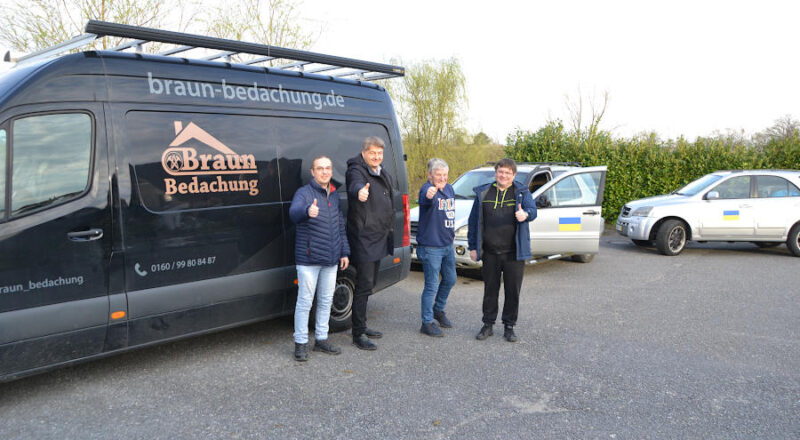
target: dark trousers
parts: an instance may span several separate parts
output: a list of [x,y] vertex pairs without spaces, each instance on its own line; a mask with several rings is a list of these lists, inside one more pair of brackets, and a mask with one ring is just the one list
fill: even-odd
[[372,294],[376,282],[380,264],[380,261],[361,263],[354,264],[357,273],[355,289],[352,308],[352,336],[357,337],[364,333],[367,327],[367,321],[366,314],[368,297]]
[[502,317],[503,324],[507,326],[515,326],[518,317],[519,299],[524,272],[524,261],[517,261],[515,253],[493,254],[485,252],[482,256],[483,264],[481,271],[484,281],[483,314],[483,323],[489,325],[494,325],[498,312],[498,302],[501,274],[504,287],[504,303]]

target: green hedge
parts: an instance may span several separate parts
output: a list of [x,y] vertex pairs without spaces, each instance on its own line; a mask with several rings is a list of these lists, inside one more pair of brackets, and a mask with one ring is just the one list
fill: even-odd
[[606,165],[608,169],[603,206],[603,216],[608,221],[614,221],[625,203],[635,199],[668,193],[708,173],[720,170],[743,169],[800,169],[800,136],[796,133],[792,137],[784,139],[774,139],[761,146],[751,146],[738,137],[698,138],[694,143],[681,138],[676,140],[662,141],[655,136],[632,138],[613,138],[608,132],[590,133],[577,133],[566,131],[561,121],[554,121],[535,132],[518,130],[507,138],[506,154],[517,161],[538,162],[579,162],[584,166]]

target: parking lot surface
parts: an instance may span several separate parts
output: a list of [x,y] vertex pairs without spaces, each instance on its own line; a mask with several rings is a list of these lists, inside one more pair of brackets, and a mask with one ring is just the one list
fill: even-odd
[[611,233],[602,237],[600,254],[589,265],[556,260],[527,268],[517,329],[521,341],[514,344],[502,340],[502,326],[495,326],[495,336],[481,342],[473,338],[481,325],[482,281],[461,274],[446,309],[455,326],[439,339],[419,334],[419,298],[422,286],[422,272],[413,271],[408,279],[370,298],[369,325],[385,333],[374,353],[356,350],[346,333],[333,334],[330,340],[344,349],[337,357],[313,352],[307,364],[293,361],[292,319],[280,319],[136,351],[0,385],[0,437],[4,439],[84,439],[103,438],[192,439],[204,438],[347,439],[591,438],[626,439],[696,438],[713,439],[749,438],[800,439],[800,298],[798,260],[784,247],[761,250],[750,244],[690,244],[681,255],[668,258]]

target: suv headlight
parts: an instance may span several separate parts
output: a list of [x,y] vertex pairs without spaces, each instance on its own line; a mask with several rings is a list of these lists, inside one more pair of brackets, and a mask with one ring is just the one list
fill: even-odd
[[464,226],[458,228],[455,232],[455,238],[462,239],[467,239],[468,237],[468,225],[464,225]]
[[632,212],[631,216],[644,217],[650,216],[649,215],[653,208],[652,206],[646,206],[644,207],[640,207],[636,209]]

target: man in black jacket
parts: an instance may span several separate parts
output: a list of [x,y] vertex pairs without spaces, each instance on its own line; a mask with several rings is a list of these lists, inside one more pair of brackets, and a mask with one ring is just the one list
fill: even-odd
[[383,336],[380,332],[367,328],[366,319],[367,300],[375,285],[381,258],[393,254],[393,231],[394,215],[391,178],[385,169],[381,166],[385,144],[379,137],[371,136],[363,141],[361,154],[347,161],[346,182],[348,198],[348,211],[347,234],[351,249],[350,260],[357,272],[357,276],[352,309],[352,325],[353,345],[363,350],[374,350],[378,347],[367,338],[377,339]]

